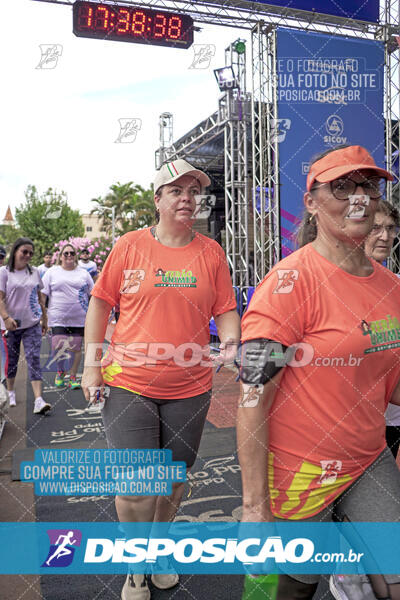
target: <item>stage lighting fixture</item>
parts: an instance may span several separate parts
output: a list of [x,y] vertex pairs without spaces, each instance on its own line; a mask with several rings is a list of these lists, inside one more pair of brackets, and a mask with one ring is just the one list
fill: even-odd
[[246,49],[245,42],[241,40],[239,40],[235,43],[234,48],[234,50],[239,54],[244,54]]
[[230,89],[238,88],[239,86],[234,73],[232,66],[229,66],[218,69],[215,69],[214,72],[220,91],[226,91]]

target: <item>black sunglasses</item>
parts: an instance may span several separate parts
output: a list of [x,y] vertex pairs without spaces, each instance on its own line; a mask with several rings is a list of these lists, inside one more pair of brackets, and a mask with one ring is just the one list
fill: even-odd
[[67,252],[69,251],[65,252],[63,252],[63,255],[66,256],[75,256],[76,254],[76,252],[74,251]]
[[24,249],[23,251],[22,249],[22,254],[25,256],[29,255],[31,258],[34,254],[34,252],[29,250]]
[[[361,186],[363,189],[365,194],[369,196],[371,199],[376,200],[382,197],[384,193],[386,184],[386,180],[378,177],[364,179],[362,182],[357,182],[349,178],[340,178],[327,183],[328,184],[334,197],[339,200],[348,200],[350,196],[355,194],[357,187]],[[314,184],[310,191],[314,191],[326,183]]]

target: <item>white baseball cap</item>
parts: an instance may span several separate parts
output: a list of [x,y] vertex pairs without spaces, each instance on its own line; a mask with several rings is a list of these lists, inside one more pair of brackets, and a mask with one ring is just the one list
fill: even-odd
[[202,171],[197,169],[184,160],[182,159],[178,159],[164,164],[156,173],[154,180],[154,188],[155,192],[162,186],[173,182],[185,175],[191,175],[199,180],[202,188],[209,186],[211,182],[208,176]]

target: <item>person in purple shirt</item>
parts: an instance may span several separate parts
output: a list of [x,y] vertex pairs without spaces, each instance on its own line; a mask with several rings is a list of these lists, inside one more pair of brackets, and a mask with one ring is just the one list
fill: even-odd
[[61,248],[58,259],[57,264],[47,271],[43,279],[42,297],[48,300],[48,320],[52,333],[52,349],[57,365],[57,374],[55,378],[55,386],[62,388],[66,386],[65,377],[69,361],[66,357],[73,357],[68,385],[69,389],[79,389],[80,385],[76,378],[81,356],[81,351],[85,320],[91,291],[94,285],[92,278],[89,273],[78,265],[76,249],[70,244],[66,244]]
[[34,252],[33,242],[28,238],[18,238],[14,243],[10,253],[7,266],[0,267],[0,307],[1,327],[7,353],[7,362],[6,375],[10,406],[16,406],[16,400],[14,386],[20,352],[21,340],[24,345],[25,356],[35,399],[33,413],[38,414],[44,414],[52,407],[42,399],[42,378],[40,360],[41,338],[47,331],[47,317],[45,307],[40,296],[40,290],[43,285],[37,269],[29,264]]

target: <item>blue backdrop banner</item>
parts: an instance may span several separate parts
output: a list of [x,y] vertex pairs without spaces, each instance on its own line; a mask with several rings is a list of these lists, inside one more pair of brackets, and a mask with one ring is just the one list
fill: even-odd
[[265,4],[276,5],[289,8],[337,16],[352,19],[362,20],[372,22],[378,22],[379,16],[379,0],[365,0],[363,3],[358,0],[294,0],[289,2],[288,0],[257,0],[256,3]]
[[[256,4],[279,6],[291,9],[336,16],[350,20],[357,20],[375,23],[379,22],[379,0],[366,0],[362,1],[358,0],[257,0],[251,3],[253,9]],[[222,1],[213,3],[216,8],[215,11],[217,14],[218,6],[226,6],[226,2]],[[211,5],[208,5],[208,11],[212,10]],[[200,0],[191,0],[196,3]]]
[[294,250],[294,234],[303,210],[303,198],[310,159],[314,155],[341,144],[362,145],[370,151],[379,165],[384,165],[383,74],[384,52],[382,43],[372,40],[359,40],[325,34],[307,33],[282,28],[277,30],[277,69],[278,121],[271,126],[279,144],[282,258]]

